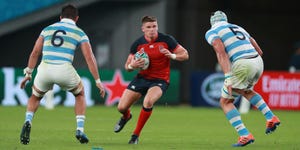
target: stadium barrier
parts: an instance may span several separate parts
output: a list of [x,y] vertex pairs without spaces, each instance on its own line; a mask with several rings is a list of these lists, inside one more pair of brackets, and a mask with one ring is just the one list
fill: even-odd
[[300,110],[300,73],[278,72],[280,71],[266,71],[258,82],[254,88],[257,92],[261,93],[262,96],[271,109],[288,110]]
[[[260,79],[254,88],[257,92],[261,94],[264,99],[271,109],[284,110],[300,110],[300,73],[292,73],[281,71],[265,71]],[[191,98],[190,102],[192,106],[200,106],[219,107],[219,101],[221,93],[221,89],[223,85],[224,77],[223,73],[209,72],[201,72],[191,72],[190,84]],[[235,104],[238,106],[242,97],[240,97],[235,100]]]
[[[99,104],[103,104],[107,106],[112,106],[116,104],[119,100],[123,91],[136,74],[136,72],[127,72],[124,70],[117,69],[115,70],[105,70],[101,69],[100,72],[101,78],[103,83],[106,88],[106,95],[104,99],[101,98],[99,92],[95,86],[95,82],[93,78],[88,69],[78,69],[78,73],[81,77],[85,87],[85,91],[87,106],[91,106]],[[24,76],[23,73],[23,69],[16,68],[10,67],[4,67],[0,69],[0,104],[4,106],[12,106],[21,105],[25,106],[31,93],[31,88],[33,81],[29,82],[24,90],[19,87],[22,80]],[[69,92],[62,91],[56,84],[51,92],[41,100],[41,105],[45,106],[46,104],[50,108],[56,105],[73,106],[75,105],[74,96]],[[179,104],[179,83],[180,75],[178,70],[171,70],[170,85],[166,93],[157,103],[165,105],[168,104]],[[36,75],[36,69],[33,73],[33,77]],[[46,98],[50,98],[50,101]],[[142,101],[139,101],[140,104]]]

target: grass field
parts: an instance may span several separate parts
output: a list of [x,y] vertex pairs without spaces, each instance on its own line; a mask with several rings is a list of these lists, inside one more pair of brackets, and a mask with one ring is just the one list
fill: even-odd
[[[94,106],[87,109],[85,127],[85,131],[91,141],[87,144],[80,144],[75,137],[75,129],[76,125],[72,107],[57,107],[53,110],[47,110],[41,106],[34,118],[31,133],[31,140],[29,145],[22,145],[19,141],[19,136],[24,119],[25,113],[25,107],[20,106],[14,107],[6,107],[0,106],[0,114],[1,118],[0,129],[0,150],[90,150],[94,147],[100,147],[104,150],[196,150],[210,150],[221,149],[219,150],[234,149],[230,146],[237,141],[238,136],[226,119],[220,108],[207,108],[199,107],[195,108],[186,106],[159,106],[155,107],[150,119],[144,128],[138,145],[129,145],[127,143],[134,128],[140,110],[140,106],[136,106],[132,108],[133,118],[120,133],[113,133],[113,127],[120,116],[115,107]],[[243,148],[244,149],[267,150],[300,150],[300,130],[300,112],[294,111],[273,111],[280,117],[282,124],[276,132],[270,135],[264,135],[265,126],[265,122],[264,118],[260,112],[252,109],[248,114],[242,116],[245,124],[253,134],[256,140],[255,143]]]

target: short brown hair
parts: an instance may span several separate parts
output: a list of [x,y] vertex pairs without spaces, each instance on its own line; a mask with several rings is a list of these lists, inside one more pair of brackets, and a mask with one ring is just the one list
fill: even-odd
[[70,4],[69,4],[65,6],[64,6],[61,11],[61,17],[64,18],[69,18],[75,20],[78,15],[78,10],[74,5]]
[[146,23],[147,22],[156,22],[157,20],[157,18],[153,16],[145,16],[143,17],[142,18],[142,24]]

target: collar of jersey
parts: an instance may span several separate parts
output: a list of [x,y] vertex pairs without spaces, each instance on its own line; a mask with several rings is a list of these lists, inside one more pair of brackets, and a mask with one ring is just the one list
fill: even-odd
[[227,24],[229,23],[225,21],[218,21],[220,22],[216,22],[212,27],[212,28],[216,26]]
[[63,18],[62,20],[61,18],[61,22],[63,22],[73,24],[75,25],[75,21],[71,19],[67,18]]

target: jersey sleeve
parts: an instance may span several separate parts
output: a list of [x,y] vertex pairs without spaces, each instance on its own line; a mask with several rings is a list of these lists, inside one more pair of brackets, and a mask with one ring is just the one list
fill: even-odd
[[217,33],[213,30],[208,30],[205,35],[205,38],[207,42],[211,45],[212,45],[213,41],[218,38],[220,37],[217,35]]
[[79,42],[80,44],[85,42],[89,42],[89,38],[88,37],[84,31],[80,29],[79,32],[80,30],[79,34],[81,38]]
[[174,37],[170,35],[166,35],[166,41],[165,41],[167,44],[170,51],[172,52],[176,49],[179,44],[175,39]]
[[41,31],[40,36],[43,36],[41,37],[45,38],[47,29],[47,27],[45,28]]
[[135,54],[137,51],[138,46],[139,44],[138,45],[139,41],[137,40],[131,45],[130,52],[131,54]]

